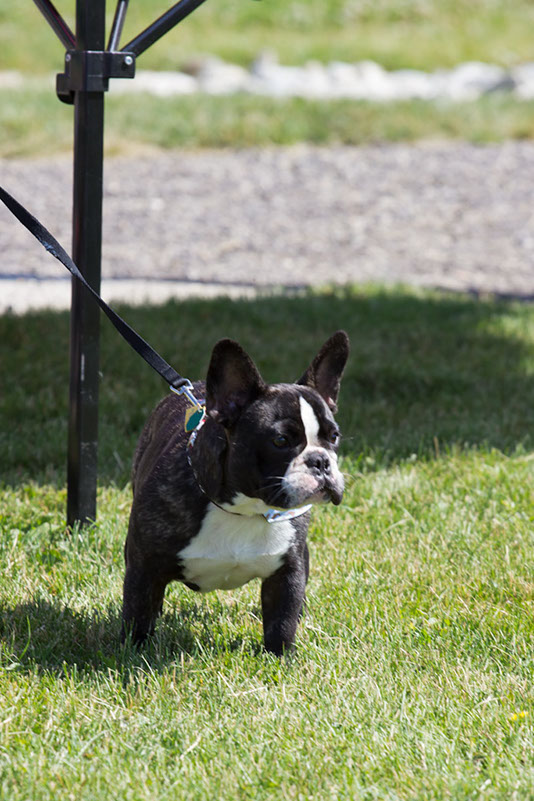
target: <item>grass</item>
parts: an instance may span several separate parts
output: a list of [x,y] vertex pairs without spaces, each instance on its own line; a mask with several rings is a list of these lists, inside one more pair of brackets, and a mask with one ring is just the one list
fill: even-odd
[[[299,64],[311,59],[356,61],[372,58],[390,69],[409,67],[428,70],[450,67],[467,60],[482,60],[507,66],[532,60],[533,5],[527,0],[312,0],[306,2],[213,0],[204,5],[138,59],[138,68],[179,69],[208,53],[247,66],[263,49],[275,50],[284,64]],[[413,141],[430,138],[459,138],[478,141],[533,138],[533,102],[524,103],[499,95],[468,104],[405,102],[384,105],[349,101],[313,102],[242,96],[224,97],[193,96],[168,100],[147,96],[115,97],[112,90],[107,103],[107,153],[127,155],[147,147],[244,147],[300,142],[356,144],[389,141]],[[20,90],[0,90],[0,157],[51,155],[72,149],[72,108],[57,102],[50,75],[63,69],[63,53],[60,45],[34,5],[5,0],[0,9],[0,69],[18,69],[37,78]],[[142,0],[129,5],[124,44],[167,8],[169,4]],[[73,4],[58,3],[73,28]],[[109,24],[115,4],[108,3]]]
[[[262,652],[257,581],[238,591],[199,597],[178,586],[171,588],[154,642],[139,654],[119,647],[122,550],[130,503],[129,464],[144,418],[165,389],[103,322],[102,335],[99,518],[93,526],[67,534],[64,527],[68,315],[44,312],[0,320],[0,799],[75,799],[79,801],[171,799],[453,799],[530,799],[534,797],[533,598],[534,309],[532,305],[395,289],[345,289],[254,301],[198,301],[122,310],[129,321],[186,376],[203,375],[213,341],[228,334],[242,341],[270,381],[296,377],[327,335],[342,325],[351,335],[354,353],[344,382],[339,418],[344,432],[343,467],[349,479],[343,506],[315,510],[311,529],[312,573],[296,659],[283,664]],[[139,60],[139,67],[175,69],[202,52],[247,65],[261,49],[274,48],[284,63],[372,58],[389,67],[438,68],[474,58],[508,65],[531,59],[533,7],[527,0],[402,0],[241,3],[211,0]],[[281,102],[264,98],[117,98],[107,101],[107,152],[148,147],[248,146],[301,141],[359,143],[453,137],[482,141],[533,137],[532,106],[498,96],[463,105]],[[56,102],[52,89],[38,86],[0,94],[0,156],[51,155],[71,149],[72,109]],[[5,0],[0,11],[0,68],[43,74],[61,69],[61,49],[33,6]],[[169,5],[140,0],[132,4],[124,42]]]
[[[266,0],[260,3],[231,0],[210,0],[141,57],[139,65],[146,68],[175,69],[200,53],[211,53],[233,62],[248,64],[261,50],[275,49],[284,63],[302,63],[310,59],[355,61],[372,58],[390,68],[411,67],[427,69],[452,66],[460,61],[479,60],[495,62],[505,65],[532,60],[531,28],[534,21],[534,10],[529,0],[306,0]],[[11,68],[37,74],[59,69],[63,59],[61,46],[36,9],[17,0],[3,0],[0,12],[0,69]],[[126,43],[169,7],[171,2],[138,0],[130,5],[122,44]],[[56,4],[74,29],[73,4],[63,1]],[[108,2],[108,26],[116,3]]]
[[344,432],[343,467],[350,478],[342,507],[315,511],[311,531],[312,565],[308,609],[299,632],[297,657],[284,664],[262,653],[257,582],[235,592],[197,596],[177,585],[170,591],[154,643],[141,654],[118,647],[123,542],[130,501],[127,467],[144,417],[163,391],[160,380],[123,346],[107,322],[103,322],[99,518],[95,525],[67,536],[64,529],[64,470],[68,315],[48,313],[0,317],[2,392],[0,403],[0,529],[0,797],[16,801],[29,798],[194,799],[532,799],[534,792],[532,657],[534,574],[533,544],[534,308],[529,304],[372,287],[248,301],[193,301],[156,308],[122,308],[128,320],[186,376],[203,374],[213,342],[224,334],[240,339],[270,381],[295,377],[331,331],[343,325],[352,337],[353,353],[343,386],[339,418]]
[[[460,139],[478,143],[534,138],[534,101],[518,102],[509,97],[496,95],[471,103],[437,103],[417,101],[382,104],[344,100],[324,102],[297,99],[283,100],[245,95],[226,97],[191,96],[164,100],[146,95],[131,97],[110,95],[106,105],[106,151],[108,155],[130,155],[153,149],[185,148],[189,149],[284,145],[307,142],[319,145],[339,144],[356,145],[373,143],[446,139]],[[37,89],[27,89],[22,91],[0,90],[0,158],[48,156],[72,151],[72,107],[60,104],[52,93]]]

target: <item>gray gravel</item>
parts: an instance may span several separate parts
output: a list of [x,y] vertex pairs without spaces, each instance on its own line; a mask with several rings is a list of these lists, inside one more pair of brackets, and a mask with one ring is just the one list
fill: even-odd
[[[479,147],[462,143],[315,149],[307,146],[279,149],[146,155],[135,158],[107,158],[105,176],[103,274],[106,279],[134,279],[146,287],[155,282],[168,287],[168,294],[192,285],[195,295],[209,289],[311,285],[326,282],[401,282],[414,285],[534,297],[534,143],[516,143]],[[2,206],[0,213],[0,310],[10,306],[17,310],[36,305],[45,297],[44,286],[59,285],[66,271],[37,244]],[[23,203],[69,248],[70,242],[71,163],[67,158],[43,161],[0,161],[0,183]]]

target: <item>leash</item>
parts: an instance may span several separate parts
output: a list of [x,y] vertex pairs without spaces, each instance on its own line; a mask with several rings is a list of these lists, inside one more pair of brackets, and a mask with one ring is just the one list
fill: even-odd
[[184,395],[193,408],[186,411],[185,431],[192,431],[203,417],[203,404],[194,396],[194,389],[190,380],[183,377],[161,357],[159,353],[149,344],[105,302],[86,280],[75,263],[51,233],[25,208],[0,186],[0,199],[25,228],[35,237],[46,250],[63,264],[90,292],[116,329],[126,341],[169,385],[170,390],[179,395]]
[[[197,399],[194,394],[194,388],[190,380],[183,377],[173,368],[127,323],[114,311],[88,283],[75,263],[55,238],[37,219],[5,190],[0,186],[0,199],[25,228],[35,237],[46,250],[63,264],[90,292],[116,329],[126,341],[169,385],[170,390],[179,395],[183,395],[192,406],[186,410],[184,427],[186,432],[193,432],[188,444],[188,450],[192,447],[206,416],[204,402]],[[311,504],[294,509],[284,510],[271,509],[262,515],[269,524],[293,519],[307,513],[311,508]],[[219,507],[228,513],[238,514],[227,509]]]

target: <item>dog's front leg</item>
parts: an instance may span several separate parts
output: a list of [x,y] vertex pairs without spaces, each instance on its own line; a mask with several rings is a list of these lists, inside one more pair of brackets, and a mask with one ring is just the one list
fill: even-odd
[[302,557],[282,567],[271,576],[263,581],[261,591],[264,637],[264,642],[266,650],[280,656],[293,650],[297,626],[302,612],[305,596],[305,591],[308,573],[306,552]]
[[134,644],[140,644],[153,633],[157,617],[161,614],[164,595],[166,584],[154,578],[152,572],[139,565],[133,563],[127,564],[123,590],[122,641],[130,634]]

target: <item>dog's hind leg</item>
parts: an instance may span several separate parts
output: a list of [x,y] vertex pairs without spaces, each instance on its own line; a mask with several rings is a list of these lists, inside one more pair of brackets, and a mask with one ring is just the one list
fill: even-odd
[[157,617],[161,614],[166,583],[154,578],[152,571],[134,564],[128,564],[126,571],[123,594],[123,619],[121,636],[123,641],[130,635],[134,644],[141,644],[154,630]]

